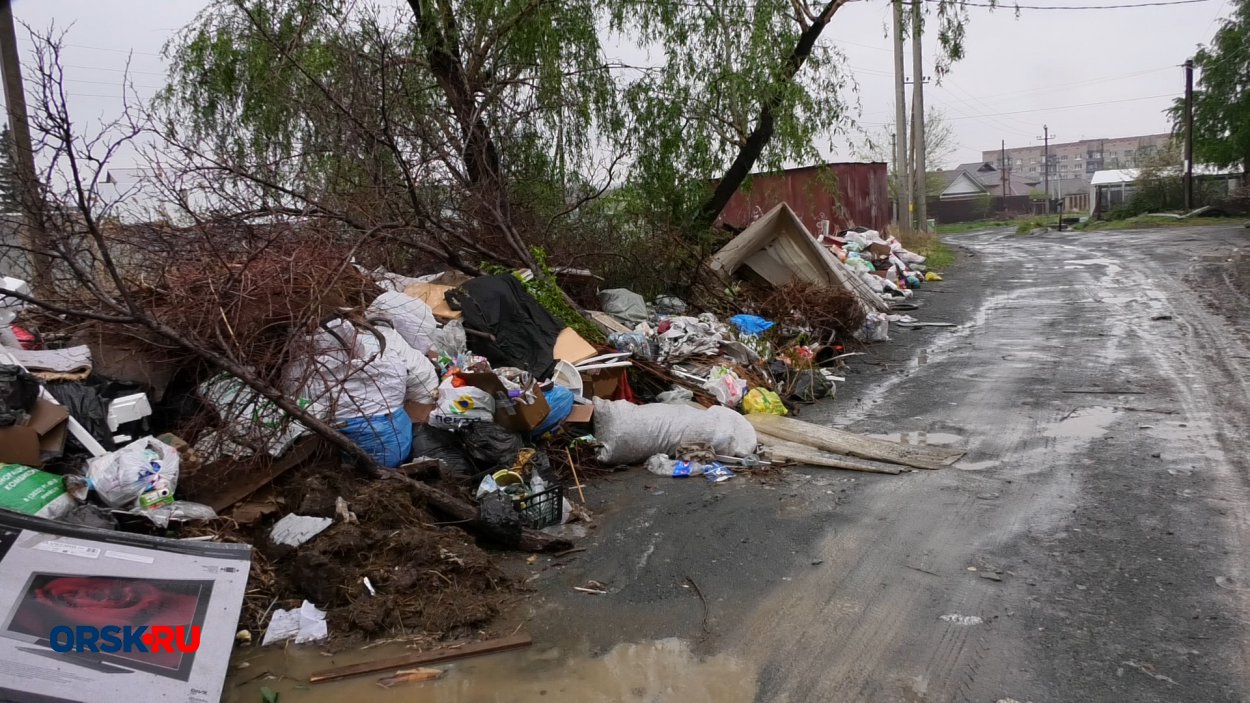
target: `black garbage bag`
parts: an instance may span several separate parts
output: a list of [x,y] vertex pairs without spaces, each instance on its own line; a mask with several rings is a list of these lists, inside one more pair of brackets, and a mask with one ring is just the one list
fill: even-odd
[[9,426],[25,420],[26,416],[32,408],[39,394],[39,381],[17,365],[0,365],[0,426]]
[[107,450],[113,449],[114,445],[107,421],[109,402],[100,392],[100,387],[80,382],[58,381],[47,383],[48,391],[61,405],[65,406],[73,417]]
[[514,464],[523,446],[523,440],[519,434],[512,432],[493,422],[475,422],[460,431],[465,451],[479,470],[490,470],[499,467],[509,467]]
[[449,301],[461,309],[469,351],[484,357],[495,367],[519,367],[540,378],[547,378],[554,366],[553,352],[555,342],[564,326],[527,292],[519,280],[510,275],[477,277],[447,295]]
[[483,496],[479,502],[480,537],[485,541],[507,547],[514,547],[519,544],[522,534],[522,523],[521,518],[510,497],[501,491],[496,491]]
[[439,460],[455,479],[469,480],[475,473],[474,467],[462,447],[455,433],[421,424],[416,424],[413,429],[413,447],[411,457],[415,459],[425,457]]
[[816,370],[803,370],[795,373],[792,378],[792,382],[786,385],[791,389],[790,398],[802,403],[813,403],[830,395],[834,388],[832,383]]

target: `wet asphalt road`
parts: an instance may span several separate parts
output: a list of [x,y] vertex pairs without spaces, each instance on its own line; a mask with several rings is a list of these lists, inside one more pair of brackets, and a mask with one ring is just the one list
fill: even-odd
[[[659,479],[635,471],[595,481],[588,495],[599,516],[584,553],[532,567],[535,594],[525,618],[536,640],[606,652],[617,644],[680,636],[703,654],[733,657],[757,701],[1250,701],[1247,676],[1250,512],[1250,307],[1246,299],[1248,229],[1227,228],[1022,236],[997,231],[949,238],[964,253],[946,281],[920,292],[918,319],[959,323],[954,329],[893,330],[892,341],[859,358],[836,400],[808,410],[801,419],[873,433],[921,433],[968,448],[968,455],[951,469],[884,476],[825,470],[792,470],[780,479],[739,479],[725,484]],[[608,586],[608,596],[587,596],[571,591],[591,578]],[[655,681],[635,689],[639,700],[670,700]]]

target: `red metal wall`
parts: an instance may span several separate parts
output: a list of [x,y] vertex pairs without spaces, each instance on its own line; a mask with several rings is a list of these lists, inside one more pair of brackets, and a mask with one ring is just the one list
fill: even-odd
[[890,221],[890,202],[888,186],[887,166],[883,163],[834,163],[755,175],[733,197],[722,212],[721,221],[742,229],[781,202],[786,202],[798,215],[813,235],[819,235],[817,223],[824,218],[830,220],[830,231],[834,232],[854,226],[862,226],[883,231]]

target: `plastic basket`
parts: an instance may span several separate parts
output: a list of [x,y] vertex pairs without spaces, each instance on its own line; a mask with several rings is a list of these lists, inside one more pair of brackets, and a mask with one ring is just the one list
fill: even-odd
[[563,487],[558,484],[553,487],[536,494],[514,501],[514,506],[519,514],[523,525],[528,528],[539,529],[560,523],[562,519]]

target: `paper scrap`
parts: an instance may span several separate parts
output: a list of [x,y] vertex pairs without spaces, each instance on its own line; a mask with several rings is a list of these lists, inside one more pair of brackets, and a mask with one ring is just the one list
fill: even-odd
[[288,514],[272,526],[269,538],[276,544],[298,547],[322,532],[332,524],[333,518],[328,518]]
[[293,638],[296,644],[317,641],[328,637],[328,626],[325,620],[326,613],[305,600],[299,609],[283,610],[275,610],[262,640],[262,646],[284,641]]

